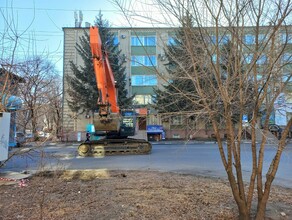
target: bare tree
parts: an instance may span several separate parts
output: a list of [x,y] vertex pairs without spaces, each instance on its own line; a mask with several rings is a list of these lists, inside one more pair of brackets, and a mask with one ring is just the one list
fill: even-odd
[[18,24],[13,7],[13,1],[9,6],[7,1],[7,8],[0,8],[0,16],[4,25],[1,27],[0,34],[0,57],[1,75],[0,98],[1,102],[0,103],[0,111],[7,111],[5,106],[7,103],[7,99],[10,95],[15,94],[17,85],[12,81],[16,78],[14,74],[18,75],[14,71],[18,61],[20,60],[17,57],[17,52],[21,51],[26,53],[28,48],[25,49],[26,51],[22,51],[21,43],[24,39],[25,41],[29,40],[23,36],[26,34],[29,28],[32,24],[34,20],[34,14],[32,12],[31,21],[26,27],[22,27],[20,32],[18,28]]
[[58,77],[53,80],[51,86],[50,84],[51,90],[51,92],[47,94],[47,97],[48,103],[45,108],[45,114],[46,130],[58,138],[61,134],[62,123],[62,86],[61,82],[60,77]]
[[58,91],[56,87],[55,81],[58,77],[56,71],[54,67],[50,62],[43,58],[39,57],[35,57],[24,62],[17,67],[17,71],[26,82],[26,83],[20,86],[20,91],[24,104],[23,112],[24,116],[24,122],[27,124],[23,124],[24,130],[27,128],[28,122],[31,127],[33,133],[37,138],[37,131],[40,130],[42,131],[45,126],[46,116],[49,110],[45,107],[51,105],[52,97],[59,97]]
[[[265,152],[269,130],[269,118],[276,109],[274,104],[283,105],[283,96],[286,86],[291,82],[291,48],[289,56],[288,42],[291,44],[291,15],[292,5],[290,0],[270,1],[231,1],[225,0],[207,1],[179,0],[175,1],[169,0],[155,0],[152,5],[161,11],[160,15],[163,20],[161,24],[168,20],[170,25],[178,24],[183,36],[179,41],[184,55],[179,57],[173,50],[165,49],[166,53],[175,63],[176,73],[175,77],[184,80],[189,79],[193,84],[193,93],[185,93],[177,87],[173,87],[176,93],[188,101],[187,106],[195,106],[194,114],[204,113],[210,120],[218,143],[218,147],[234,198],[238,207],[240,219],[249,219],[255,190],[257,191],[257,206],[256,219],[264,219],[266,207],[270,193],[271,187],[280,163],[281,156],[286,145],[286,138],[292,123],[292,118],[286,123],[280,139],[276,146],[277,150],[272,161],[265,157]],[[243,133],[245,129],[251,134],[251,148],[252,166],[250,180],[247,186],[244,181],[242,167],[245,162],[241,158]],[[124,7],[132,4],[124,1],[114,1],[126,15],[138,17],[139,13]],[[226,147],[222,139],[222,130],[226,132],[227,140]],[[258,122],[260,117],[264,113],[266,117],[262,125]],[[264,161],[269,163],[264,177]],[[152,16],[149,22],[157,22],[157,17]],[[245,114],[250,117],[249,124],[245,120]],[[228,48],[224,45],[228,43]]]

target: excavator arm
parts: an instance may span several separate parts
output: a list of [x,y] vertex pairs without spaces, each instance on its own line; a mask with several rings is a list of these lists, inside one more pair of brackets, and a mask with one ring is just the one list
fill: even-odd
[[98,27],[90,27],[90,44],[92,55],[94,70],[97,83],[97,87],[99,92],[99,96],[98,105],[103,105],[108,106],[111,112],[117,113],[119,112],[119,108],[117,104],[117,96],[116,92],[114,76],[109,62],[107,53],[104,51],[102,51],[102,42],[100,37]]
[[98,112],[94,114],[94,122],[95,130],[100,131],[114,131],[118,132],[120,127],[120,122],[119,107],[117,103],[117,95],[114,77],[108,58],[106,51],[102,50],[102,42],[100,36],[99,31],[97,27],[90,27],[90,45],[92,54],[92,58],[95,74],[97,84],[97,88],[99,92],[99,97],[97,102],[97,106]]

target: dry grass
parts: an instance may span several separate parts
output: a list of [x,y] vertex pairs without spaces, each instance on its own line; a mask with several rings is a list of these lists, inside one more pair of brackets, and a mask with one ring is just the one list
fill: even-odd
[[[231,195],[231,191],[227,182],[223,180],[171,173],[132,171],[84,170],[80,171],[76,170],[67,171],[49,172],[43,172],[31,178],[27,186],[22,188],[15,186],[0,186],[0,200],[5,202],[0,203],[0,216],[4,219],[85,219],[140,219],[163,219],[167,220],[188,219],[237,219],[237,208]],[[292,189],[275,188],[271,194],[271,199],[269,209],[267,213],[270,219],[287,219],[292,218]],[[286,217],[281,217],[281,212],[285,212]]]

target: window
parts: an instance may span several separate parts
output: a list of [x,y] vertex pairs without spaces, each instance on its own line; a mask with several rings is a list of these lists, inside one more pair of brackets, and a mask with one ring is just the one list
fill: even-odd
[[119,43],[118,36],[116,35],[113,36],[113,41],[114,45],[118,45]]
[[259,33],[258,38],[259,43],[264,42],[266,38],[266,35],[264,34],[260,34]]
[[216,37],[217,36],[213,35],[211,37],[211,42],[214,44],[216,44]]
[[144,45],[147,46],[156,46],[156,37],[152,36],[148,36],[150,37],[144,37]]
[[261,65],[266,63],[267,61],[267,56],[265,55],[261,55],[256,62],[256,64]]
[[[259,81],[263,79],[263,76],[261,75],[257,75],[256,78],[258,81]],[[253,77],[252,78],[253,80]]]
[[145,61],[145,66],[156,66],[156,56],[146,56]]
[[131,45],[134,46],[142,46],[142,39],[140,39],[137,37],[131,37]]
[[171,125],[182,125],[183,123],[183,121],[182,116],[174,116],[172,117],[171,118]]
[[142,66],[146,64],[144,64],[145,62],[144,63],[145,56],[132,56],[131,61],[131,66]]
[[155,55],[151,55],[149,56],[132,56],[131,66],[156,66],[157,64],[157,60]]
[[217,56],[218,55],[214,54],[212,56],[212,63],[216,64],[217,60]]
[[157,84],[157,76],[155,75],[133,75],[131,79],[132,85],[133,86],[156,86]]
[[[226,44],[230,41],[230,36],[228,35],[222,35],[224,36],[219,36],[219,42],[218,40],[219,45]],[[216,44],[216,37],[217,36],[213,35],[211,37],[211,42],[214,44]]]
[[253,56],[252,54],[248,54],[244,57],[244,61],[246,64],[250,64],[252,62]]
[[168,38],[168,43],[166,44],[171,45],[176,45],[177,44],[175,38],[170,36]]
[[135,95],[134,100],[133,98],[134,104],[139,105],[145,105],[154,103],[152,101],[152,97],[149,93],[149,95]]
[[292,63],[292,54],[290,53],[284,53],[282,56],[282,63]]
[[156,46],[156,37],[154,36],[132,36],[131,39],[131,46]]
[[230,40],[230,36],[226,35],[222,36],[222,38],[220,39],[220,43],[223,44],[227,44]]
[[288,44],[292,44],[292,33],[282,33],[282,42],[283,44],[287,43]]
[[244,37],[244,42],[248,45],[254,44],[255,42],[255,36],[250,34],[246,35]]
[[291,73],[284,73],[282,77],[282,82],[287,82],[285,81],[292,82],[292,78],[290,74]]

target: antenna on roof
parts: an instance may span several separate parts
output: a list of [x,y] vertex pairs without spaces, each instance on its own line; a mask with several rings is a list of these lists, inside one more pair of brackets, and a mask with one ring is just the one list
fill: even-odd
[[81,10],[79,10],[79,15],[78,17],[77,11],[74,11],[75,26],[77,29],[77,27],[81,27],[81,26],[83,19],[83,14]]
[[75,27],[78,27],[78,20],[77,11],[74,11]]
[[83,14],[81,10],[79,10],[79,26],[80,28],[83,20]]

